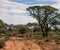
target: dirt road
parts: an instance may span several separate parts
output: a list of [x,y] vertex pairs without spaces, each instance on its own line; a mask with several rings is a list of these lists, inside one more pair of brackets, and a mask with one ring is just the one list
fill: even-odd
[[[11,40],[13,41],[10,40],[6,42],[6,44],[5,49],[2,50],[55,50],[52,46],[48,46],[48,45],[40,42],[36,40],[28,40],[24,39],[26,40],[23,39],[21,40]],[[60,50],[60,49],[59,48],[59,50]]]

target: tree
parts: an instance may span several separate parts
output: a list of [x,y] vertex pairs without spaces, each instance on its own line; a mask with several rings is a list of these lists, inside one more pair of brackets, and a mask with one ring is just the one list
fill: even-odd
[[51,28],[52,24],[52,22],[54,22],[57,16],[57,14],[58,10],[56,8],[49,6],[30,6],[32,7],[28,7],[27,10],[28,12],[29,10],[29,14],[33,16],[35,19],[36,17],[36,19],[38,22],[40,27],[43,34],[43,37],[47,37],[48,36],[49,24]]
[[30,27],[34,25],[34,26],[38,26],[38,23],[27,23],[27,26],[31,26]]
[[6,23],[4,23],[1,19],[0,21],[0,33],[6,33]]
[[34,32],[38,31],[39,33],[40,27],[38,23],[28,23],[27,26],[29,27],[33,27],[32,31],[33,29],[33,33]]
[[26,33],[26,32],[29,28],[25,25],[20,25],[19,33],[22,34]]

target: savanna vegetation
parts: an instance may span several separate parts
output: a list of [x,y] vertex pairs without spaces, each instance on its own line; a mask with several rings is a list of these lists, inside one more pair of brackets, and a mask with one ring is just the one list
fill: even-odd
[[[57,44],[60,44],[60,12],[59,14],[58,9],[55,8],[50,6],[30,6],[32,7],[28,7],[27,10],[29,12],[30,16],[31,16],[37,20],[37,23],[28,23],[25,25],[12,25],[14,24],[9,25],[5,23],[1,20],[0,21],[0,49],[4,44],[5,46],[4,42],[5,42],[11,38],[12,37],[17,37],[17,39],[20,38],[24,38],[37,39],[47,42],[53,41]],[[17,20],[18,20],[18,19],[17,18]]]

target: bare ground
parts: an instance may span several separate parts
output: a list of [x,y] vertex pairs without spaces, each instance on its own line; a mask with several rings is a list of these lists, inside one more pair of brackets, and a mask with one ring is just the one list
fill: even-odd
[[21,39],[19,40],[8,40],[6,43],[6,47],[5,45],[4,49],[0,49],[1,50],[60,50],[60,45],[51,46],[45,43],[35,39]]

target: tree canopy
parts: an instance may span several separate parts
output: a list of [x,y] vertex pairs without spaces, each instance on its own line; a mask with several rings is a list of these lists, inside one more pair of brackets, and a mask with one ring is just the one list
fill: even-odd
[[28,12],[29,10],[29,14],[33,17],[36,18],[36,19],[38,22],[41,28],[42,34],[43,32],[43,37],[47,37],[48,35],[49,26],[50,24],[50,28],[54,25],[56,25],[58,21],[57,22],[57,17],[59,19],[60,18],[60,14],[58,13],[58,9],[55,8],[50,6],[30,6],[32,7],[28,7],[27,10]]

